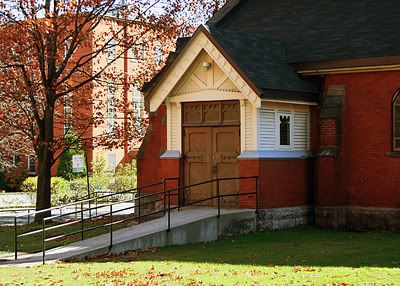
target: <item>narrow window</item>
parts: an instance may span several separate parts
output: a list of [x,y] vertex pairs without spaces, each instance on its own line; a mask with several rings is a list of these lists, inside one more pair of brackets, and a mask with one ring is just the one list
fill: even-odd
[[111,84],[108,87],[107,106],[107,132],[110,133],[114,131],[115,123],[115,117],[116,113],[115,106],[115,86]]
[[114,154],[110,154],[106,155],[108,156],[107,160],[108,162],[107,167],[108,171],[113,173],[115,172],[116,162],[116,154],[112,153]]
[[144,58],[144,47],[143,43],[140,43],[138,49],[138,58],[139,60],[143,60]]
[[72,128],[72,103],[71,96],[69,95],[64,95],[64,134],[68,133]]
[[156,45],[155,48],[155,59],[157,64],[160,65],[162,61],[162,52],[161,45]]
[[21,155],[14,155],[13,158],[13,164],[14,166],[18,166],[21,161],[20,156]]
[[108,59],[110,61],[114,60],[116,57],[116,42],[114,38],[112,39],[111,39],[107,45],[107,49]]
[[393,100],[393,150],[396,151],[400,151],[400,100],[399,91],[395,96]]
[[138,88],[134,86],[133,89],[132,99],[133,105],[133,109],[134,115],[135,125],[140,123],[142,112],[143,108],[142,97],[141,93]]
[[131,61],[134,62],[140,61],[143,60],[144,51],[143,48],[143,44],[141,43],[137,44],[134,44],[132,48],[132,54]]
[[279,114],[279,128],[280,136],[279,138],[280,146],[290,146],[291,144],[291,140],[290,136],[291,130],[291,117],[292,116],[288,115]]
[[33,155],[29,155],[28,158],[28,172],[31,173],[35,173],[35,156]]

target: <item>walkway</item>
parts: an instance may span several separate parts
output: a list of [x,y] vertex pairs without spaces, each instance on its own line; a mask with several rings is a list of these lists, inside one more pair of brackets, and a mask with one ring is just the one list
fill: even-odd
[[[221,217],[217,219],[217,209],[213,208],[191,208],[186,210],[176,211],[171,213],[171,230],[167,232],[167,216],[127,228],[113,232],[113,246],[110,252],[117,253],[121,253],[128,250],[167,246],[216,240],[232,231],[238,223],[245,222],[248,232],[255,230],[255,214],[254,210],[221,210]],[[110,238],[109,233],[99,236],[46,251],[46,263],[53,263],[60,260],[71,259],[81,259],[87,256],[94,256],[104,254],[109,252],[109,248]],[[24,267],[29,266],[38,265],[42,263],[42,253],[32,254],[27,254],[23,255],[16,261],[12,260],[0,262],[0,266],[20,266]],[[240,231],[243,232],[243,226]]]

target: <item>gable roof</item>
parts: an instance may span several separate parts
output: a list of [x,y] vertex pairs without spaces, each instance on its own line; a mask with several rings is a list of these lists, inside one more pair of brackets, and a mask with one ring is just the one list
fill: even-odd
[[[150,82],[145,84],[142,90],[146,93],[146,103],[152,98],[152,92],[179,59],[186,49],[199,33],[204,33],[206,36],[221,53],[259,97],[267,98],[270,94],[272,99],[277,100],[281,94],[283,100],[297,100],[307,102],[315,102],[316,89],[307,82],[301,79],[295,72],[286,62],[285,52],[282,46],[279,42],[269,40],[262,35],[239,33],[217,29],[207,30],[204,26],[200,26],[191,39],[178,42],[178,46],[176,52],[171,55],[165,67]],[[302,97],[296,98],[296,92],[302,93]],[[289,93],[271,93],[269,91],[280,91]]]
[[226,14],[218,14],[216,18],[209,21],[209,25],[215,28],[245,33],[257,33],[262,34],[274,41],[280,42],[285,50],[288,63],[316,62],[321,61],[378,57],[396,56],[400,55],[400,39],[398,30],[400,26],[400,7],[397,0],[386,0],[382,1],[370,0],[338,0],[332,1],[310,0],[295,1],[289,0],[236,0],[229,2],[233,5]]
[[287,63],[285,51],[281,43],[270,39],[260,34],[240,33],[218,29],[211,29],[211,34],[221,46],[224,50],[249,78],[260,91],[273,90],[303,92],[313,93],[317,91],[307,82],[301,79]]

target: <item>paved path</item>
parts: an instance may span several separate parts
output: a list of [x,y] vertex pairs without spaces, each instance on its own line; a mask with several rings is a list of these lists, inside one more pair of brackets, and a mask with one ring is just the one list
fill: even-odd
[[[143,239],[140,244],[146,246],[148,241],[160,239],[160,233],[167,234],[167,216],[127,228],[113,232],[113,242],[117,249],[116,252],[122,249],[118,248],[118,244],[126,246],[126,244],[131,245],[138,245],[131,241]],[[104,249],[108,248],[110,240],[109,234],[105,234],[99,236],[46,251],[46,264],[75,257],[81,257],[87,253],[93,254],[100,252],[104,253]],[[208,220],[215,218],[217,214],[217,209],[213,208],[193,208],[185,210],[177,211],[171,213],[171,235],[175,236],[179,233],[173,230],[186,227],[184,226],[199,221],[204,221],[207,226],[213,224]],[[38,253],[33,255],[21,255],[17,261],[12,260],[0,262],[0,266],[19,266],[24,267],[42,264],[42,253]],[[242,210],[221,210],[221,218],[224,216],[245,214],[249,217],[253,216],[255,210]],[[191,230],[186,230],[185,236],[191,235]],[[202,231],[208,232],[208,229]]]
[[[28,211],[18,212],[4,212],[4,210],[0,212],[0,225],[10,225],[14,223],[14,216],[26,213],[27,215]],[[121,203],[113,206],[113,210],[116,214],[121,215],[131,214],[135,211],[133,209],[134,203]],[[32,223],[34,219],[33,215],[28,215],[18,218],[17,223],[20,224],[25,224]],[[75,210],[75,207],[69,207],[65,208],[60,212],[60,210],[53,210],[51,215],[60,215],[60,213],[65,214],[70,212],[79,211],[79,208]],[[97,210],[97,214],[108,213],[110,208],[105,206],[106,207],[99,207]],[[76,218],[75,214],[71,215],[62,216],[62,220],[66,220]],[[89,215],[89,211],[84,212],[84,216],[86,219]],[[121,209],[130,208],[129,207],[133,208],[119,212],[116,212]],[[92,210],[92,215],[96,214],[96,210]],[[81,215],[78,213],[78,218]],[[94,206],[92,204],[92,209]],[[89,206],[84,206],[85,208]]]

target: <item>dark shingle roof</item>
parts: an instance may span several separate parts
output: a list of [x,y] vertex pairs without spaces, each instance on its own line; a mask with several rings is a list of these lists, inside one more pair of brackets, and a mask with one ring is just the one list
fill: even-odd
[[271,40],[264,36],[259,34],[241,33],[216,29],[211,29],[211,33],[224,50],[248,77],[259,90],[278,90],[304,92],[315,92],[316,90],[309,84],[305,81],[301,79],[287,63],[286,58],[285,51],[281,43]]
[[399,35],[400,19],[400,6],[398,0],[336,0],[332,1],[310,0],[241,0],[228,14],[217,21],[209,21],[210,25],[227,30],[246,33],[261,33],[272,40],[281,42],[285,49],[288,63],[362,58],[400,55],[400,39]]

